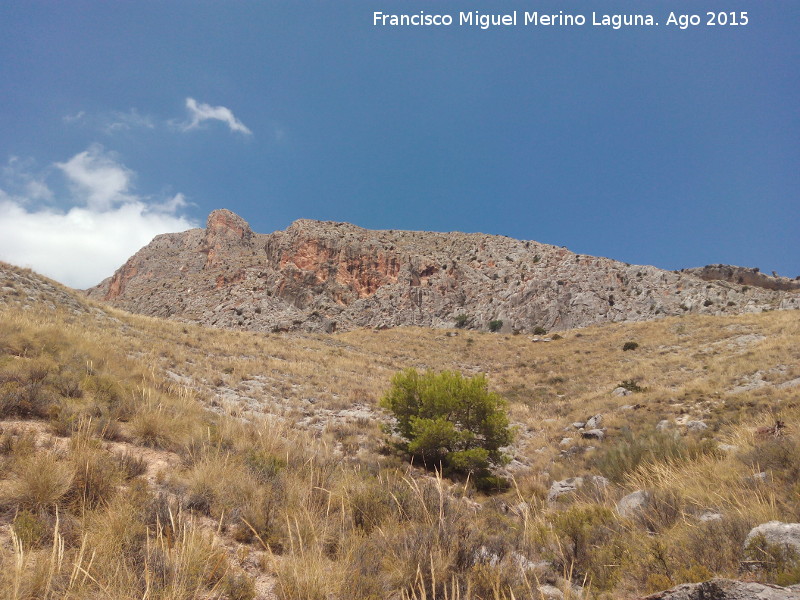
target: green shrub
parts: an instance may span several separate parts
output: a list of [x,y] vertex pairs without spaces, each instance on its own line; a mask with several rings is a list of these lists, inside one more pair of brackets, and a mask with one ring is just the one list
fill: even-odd
[[636,342],[632,341],[629,341],[624,343],[623,347],[623,351],[629,351],[636,350],[639,346],[640,345]]
[[501,320],[493,320],[489,322],[488,327],[491,332],[497,332],[501,329],[503,325],[503,321]]
[[468,316],[465,314],[459,314],[459,315],[455,317],[454,322],[456,327],[458,328],[462,328],[466,327],[468,320]]
[[17,513],[12,524],[12,529],[26,549],[43,545],[45,541],[50,533],[48,524],[45,519],[45,515],[40,513],[36,513],[23,509]]
[[537,326],[533,329],[532,333],[535,335],[544,335],[548,332],[547,331],[544,327],[538,326]]
[[403,449],[429,467],[443,467],[451,473],[471,473],[477,477],[487,477],[490,466],[504,463],[506,458],[499,449],[511,442],[512,436],[505,410],[506,403],[499,395],[488,391],[488,383],[484,375],[466,378],[459,373],[446,371],[439,373],[428,371],[422,374],[412,368],[393,376],[391,387],[381,401],[381,405],[391,411],[397,419],[394,429],[404,440]]
[[623,380],[618,386],[635,393],[638,393],[647,391],[647,388],[640,386],[633,378],[628,380]]

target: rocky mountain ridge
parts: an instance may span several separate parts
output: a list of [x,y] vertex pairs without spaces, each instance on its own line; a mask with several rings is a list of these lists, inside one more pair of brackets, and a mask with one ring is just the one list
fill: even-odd
[[114,275],[86,293],[129,311],[214,326],[262,331],[331,331],[367,327],[417,326],[486,328],[491,321],[502,321],[502,330],[525,332],[562,330],[603,322],[638,321],[690,312],[721,314],[800,308],[800,291],[791,288],[765,289],[771,278],[762,274],[747,286],[736,281],[708,280],[713,272],[673,272],[572,253],[567,248],[483,234],[367,230],[347,223],[297,220],[285,230],[267,234],[254,233],[244,219],[225,209],[211,212],[205,228],[160,235],[130,258]]

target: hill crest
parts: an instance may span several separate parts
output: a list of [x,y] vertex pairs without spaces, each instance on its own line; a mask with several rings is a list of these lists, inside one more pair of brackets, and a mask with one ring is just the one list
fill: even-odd
[[[220,327],[265,331],[297,330],[327,332],[364,327],[382,328],[406,325],[452,327],[457,317],[468,328],[485,329],[491,321],[502,321],[504,331],[562,330],[604,322],[638,321],[689,312],[728,314],[800,307],[798,290],[767,289],[758,285],[744,285],[735,281],[709,280],[716,272],[708,268],[675,273],[650,266],[636,266],[606,258],[575,254],[562,247],[479,233],[369,230],[347,223],[299,219],[284,230],[266,234],[254,233],[244,219],[225,208],[210,213],[205,229],[160,235],[130,258],[113,276],[87,291],[88,295],[133,312]],[[772,279],[762,275],[759,281]]]

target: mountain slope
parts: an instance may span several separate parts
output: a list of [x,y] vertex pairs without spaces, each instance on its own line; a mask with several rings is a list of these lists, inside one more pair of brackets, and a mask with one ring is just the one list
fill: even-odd
[[365,230],[350,224],[299,220],[283,231],[266,234],[254,233],[242,218],[224,209],[210,214],[206,228],[161,235],[129,259],[113,276],[88,291],[89,295],[130,311],[220,327],[265,331],[301,330],[326,332],[364,327],[391,327],[405,325],[448,327],[462,314],[467,328],[484,329],[491,320],[503,320],[503,331],[561,330],[603,322],[638,321],[688,312],[728,314],[800,307],[800,291],[772,290],[725,281],[707,281],[692,273],[678,273],[573,253],[564,248],[504,237],[479,234]]

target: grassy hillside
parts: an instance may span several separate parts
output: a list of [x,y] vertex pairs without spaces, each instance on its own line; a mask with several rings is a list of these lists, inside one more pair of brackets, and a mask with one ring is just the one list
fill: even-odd
[[[796,310],[729,317],[691,316],[562,332],[560,339],[429,329],[362,330],[338,335],[270,335],[214,330],[127,314],[95,304],[27,271],[0,264],[0,590],[8,598],[278,598],[282,599],[439,598],[632,598],[679,583],[722,575],[788,584],[800,581],[796,558],[764,544],[742,548],[750,527],[771,520],[800,522],[800,406],[800,319]],[[509,491],[489,496],[477,493],[469,480],[451,481],[409,465],[381,431],[388,418],[377,406],[393,375],[406,367],[487,374],[492,389],[507,398],[516,433],[511,462],[501,473],[512,483]],[[588,439],[573,424],[601,414],[604,440]],[[617,501],[638,489],[648,493],[640,510],[618,511]],[[583,475],[585,486],[555,498],[552,482]],[[766,430],[778,420],[787,425],[774,433]]]

